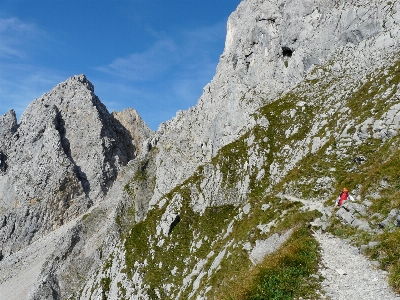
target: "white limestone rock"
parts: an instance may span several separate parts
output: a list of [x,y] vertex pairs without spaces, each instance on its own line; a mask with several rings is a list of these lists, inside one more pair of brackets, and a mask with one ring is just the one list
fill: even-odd
[[284,233],[280,235],[281,234],[276,233],[270,236],[268,239],[264,240],[258,240],[257,239],[256,244],[249,254],[250,259],[254,266],[255,264],[261,263],[266,255],[272,253],[278,249],[290,236],[294,229],[290,229]]
[[121,123],[121,125],[127,129],[130,135],[132,142],[135,147],[135,157],[150,149],[142,149],[142,146],[145,142],[153,137],[154,133],[148,126],[140,116],[137,111],[131,108],[127,108],[121,112],[112,112],[113,117]]

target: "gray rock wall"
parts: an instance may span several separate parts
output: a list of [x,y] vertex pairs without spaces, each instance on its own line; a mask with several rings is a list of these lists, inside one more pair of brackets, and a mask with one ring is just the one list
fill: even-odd
[[4,115],[0,116],[0,175],[2,175],[6,172],[8,167],[7,160],[7,155],[8,151],[12,144],[12,137],[18,127],[17,122],[16,115],[14,110],[10,110],[9,112]]

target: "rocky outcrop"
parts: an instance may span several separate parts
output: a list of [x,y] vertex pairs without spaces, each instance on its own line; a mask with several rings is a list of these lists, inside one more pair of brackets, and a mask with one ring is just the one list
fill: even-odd
[[371,231],[371,229],[367,221],[362,219],[363,218],[361,217],[366,215],[366,206],[357,203],[353,203],[349,201],[346,201],[339,209],[336,213],[336,216],[345,224],[347,224],[353,227],[355,227],[361,230],[370,231]]
[[386,218],[377,224],[382,228],[385,228],[391,225],[394,226],[400,227],[400,213],[399,209],[392,209]]
[[0,132],[0,149],[3,153],[7,153],[8,150],[11,146],[12,140],[12,136],[15,132],[16,131],[18,126],[17,123],[16,115],[14,110],[10,110],[9,112],[4,115],[0,116],[0,125],[1,123]]
[[103,198],[118,175],[119,169],[136,156],[135,136],[138,141],[149,137],[151,131],[137,115],[139,126],[133,137],[131,132],[135,130],[135,124],[130,124],[133,118],[125,119],[125,124],[130,125],[129,130],[110,114],[94,93],[94,88],[84,75],[72,77],[66,81],[57,85],[53,90],[32,102],[23,114],[18,125],[13,111],[1,117],[0,148],[1,154],[0,199],[1,207],[0,240],[2,244],[2,254],[6,255],[31,242],[34,236],[51,231],[86,211],[91,205]]
[[130,140],[134,143],[135,149],[135,156],[137,156],[144,152],[146,152],[150,149],[143,149],[141,148],[147,145],[143,145],[145,141],[151,139],[154,135],[154,133],[143,120],[140,116],[137,111],[131,108],[127,108],[121,112],[113,112],[112,114],[114,118],[120,122],[122,126],[124,126],[127,131],[128,136],[124,139]]
[[11,146],[12,142],[12,137],[17,129],[17,121],[15,112],[16,111],[12,110],[4,115],[0,116],[0,176],[6,172],[8,166],[7,163],[7,155],[8,151]]

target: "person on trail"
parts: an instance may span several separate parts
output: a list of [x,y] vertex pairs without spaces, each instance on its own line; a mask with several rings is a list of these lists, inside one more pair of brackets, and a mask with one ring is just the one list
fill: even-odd
[[350,195],[349,194],[349,190],[347,188],[343,188],[338,198],[337,199],[334,207],[336,208],[340,206],[344,203],[344,201],[350,200],[352,201],[355,199]]

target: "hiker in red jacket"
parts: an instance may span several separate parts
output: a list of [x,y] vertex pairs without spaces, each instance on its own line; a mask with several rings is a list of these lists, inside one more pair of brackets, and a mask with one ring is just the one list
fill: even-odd
[[349,195],[349,190],[347,188],[343,188],[343,189],[339,197],[337,198],[336,203],[334,207],[336,208],[344,203],[344,201],[350,200],[354,200],[354,198],[353,197]]

